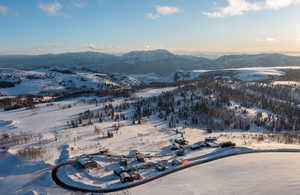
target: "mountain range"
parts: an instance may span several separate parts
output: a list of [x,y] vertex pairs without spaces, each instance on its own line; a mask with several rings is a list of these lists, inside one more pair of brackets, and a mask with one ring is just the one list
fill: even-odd
[[177,55],[165,50],[138,51],[133,51],[120,56],[109,54],[94,52],[85,52],[69,53],[55,54],[33,55],[0,55],[0,67],[24,69],[34,69],[47,66],[53,66],[71,68],[86,68],[103,72],[113,72],[135,74],[151,73],[168,74],[174,72],[179,69],[183,70],[206,69],[240,68],[244,67],[271,66],[300,66],[300,57],[296,56],[291,56],[280,54],[267,54],[245,55],[226,55],[215,59],[211,59],[188,55]]

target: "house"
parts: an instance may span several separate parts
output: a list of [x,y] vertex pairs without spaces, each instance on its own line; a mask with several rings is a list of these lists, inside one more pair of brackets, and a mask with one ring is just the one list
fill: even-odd
[[207,137],[209,138],[205,138],[205,142],[214,142],[218,139],[215,137]]
[[115,175],[120,176],[121,172],[122,173],[127,171],[122,167],[119,167],[113,170],[113,171]]
[[97,168],[98,166],[98,164],[91,156],[83,155],[81,156],[77,159],[77,161],[82,167],[87,168]]

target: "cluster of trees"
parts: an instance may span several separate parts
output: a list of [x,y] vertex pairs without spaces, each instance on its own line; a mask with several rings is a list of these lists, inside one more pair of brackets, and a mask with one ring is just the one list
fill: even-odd
[[39,103],[44,102],[44,98],[42,96],[28,95],[17,95],[19,96],[4,98],[0,99],[0,109],[4,109],[5,111],[17,109],[22,108],[26,108],[31,109],[35,108],[35,105]]
[[[79,124],[91,124],[95,121],[100,122],[107,120],[114,121],[131,120],[133,124],[141,124],[144,118],[154,116],[159,118],[168,122],[170,128],[174,128],[178,126],[200,126],[205,127],[209,130],[218,130],[233,129],[248,130],[253,126],[257,126],[270,131],[292,131],[300,130],[300,110],[296,105],[296,99],[292,101],[286,101],[290,98],[287,92],[291,89],[287,88],[263,84],[255,84],[238,81],[217,80],[209,78],[205,78],[197,81],[189,82],[179,86],[176,90],[163,93],[159,96],[151,97],[133,101],[126,100],[122,103],[117,105],[107,104],[101,110],[92,112],[88,111],[80,114],[75,126]],[[248,113],[248,109],[254,110],[254,116]]]

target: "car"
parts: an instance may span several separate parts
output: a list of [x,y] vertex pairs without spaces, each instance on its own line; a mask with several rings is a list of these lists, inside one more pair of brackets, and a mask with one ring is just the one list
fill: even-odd
[[142,177],[139,173],[135,172],[130,172],[129,174],[133,179],[134,180],[138,180],[142,179]]
[[171,165],[173,166],[177,166],[182,165],[183,161],[184,160],[179,159],[175,159],[171,161]]
[[181,148],[181,150],[180,148],[177,152],[176,150],[176,155],[179,156],[184,156],[185,154],[185,150]]
[[167,168],[165,166],[159,163],[157,164],[154,165],[154,166],[157,171],[163,171]]
[[234,147],[236,144],[230,141],[226,142],[224,142],[220,144],[221,149],[222,148],[229,147]]
[[120,159],[119,164],[122,166],[127,166],[128,162],[127,159]]
[[173,141],[176,143],[180,145],[185,145],[189,143],[183,138],[177,138]]
[[4,153],[8,151],[9,148],[5,146],[1,146],[0,149],[0,153]]
[[124,172],[120,173],[120,174],[119,178],[120,176],[120,180],[122,183],[133,182],[134,180],[134,178],[127,172]]

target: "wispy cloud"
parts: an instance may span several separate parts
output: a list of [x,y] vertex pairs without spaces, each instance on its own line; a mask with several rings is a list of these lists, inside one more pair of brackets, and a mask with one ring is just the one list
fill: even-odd
[[0,5],[0,16],[4,16],[8,14],[8,10],[9,10],[7,6]]
[[300,4],[300,0],[263,0],[252,2],[249,1],[251,0],[227,0],[227,4],[229,4],[225,7],[219,8],[215,11],[209,12],[203,12],[202,14],[207,16],[209,17],[216,18],[220,17],[233,16],[241,15],[246,12],[251,11],[255,11],[272,9],[275,10],[287,7],[292,5],[299,4]]
[[73,0],[71,3],[72,7],[77,8],[84,8],[88,6],[88,1],[86,0]]
[[174,6],[165,6],[157,5],[155,8],[155,12],[153,13],[147,13],[146,16],[147,18],[154,19],[158,18],[162,16],[174,14],[180,12],[180,9]]
[[87,48],[93,50],[97,50],[97,48],[95,44],[91,43],[87,45]]
[[47,3],[39,2],[38,4],[38,8],[39,8],[48,15],[53,16],[58,14],[58,12],[64,7],[58,2],[56,1],[52,3]]
[[268,37],[264,40],[271,42],[276,40],[276,39],[272,37]]

